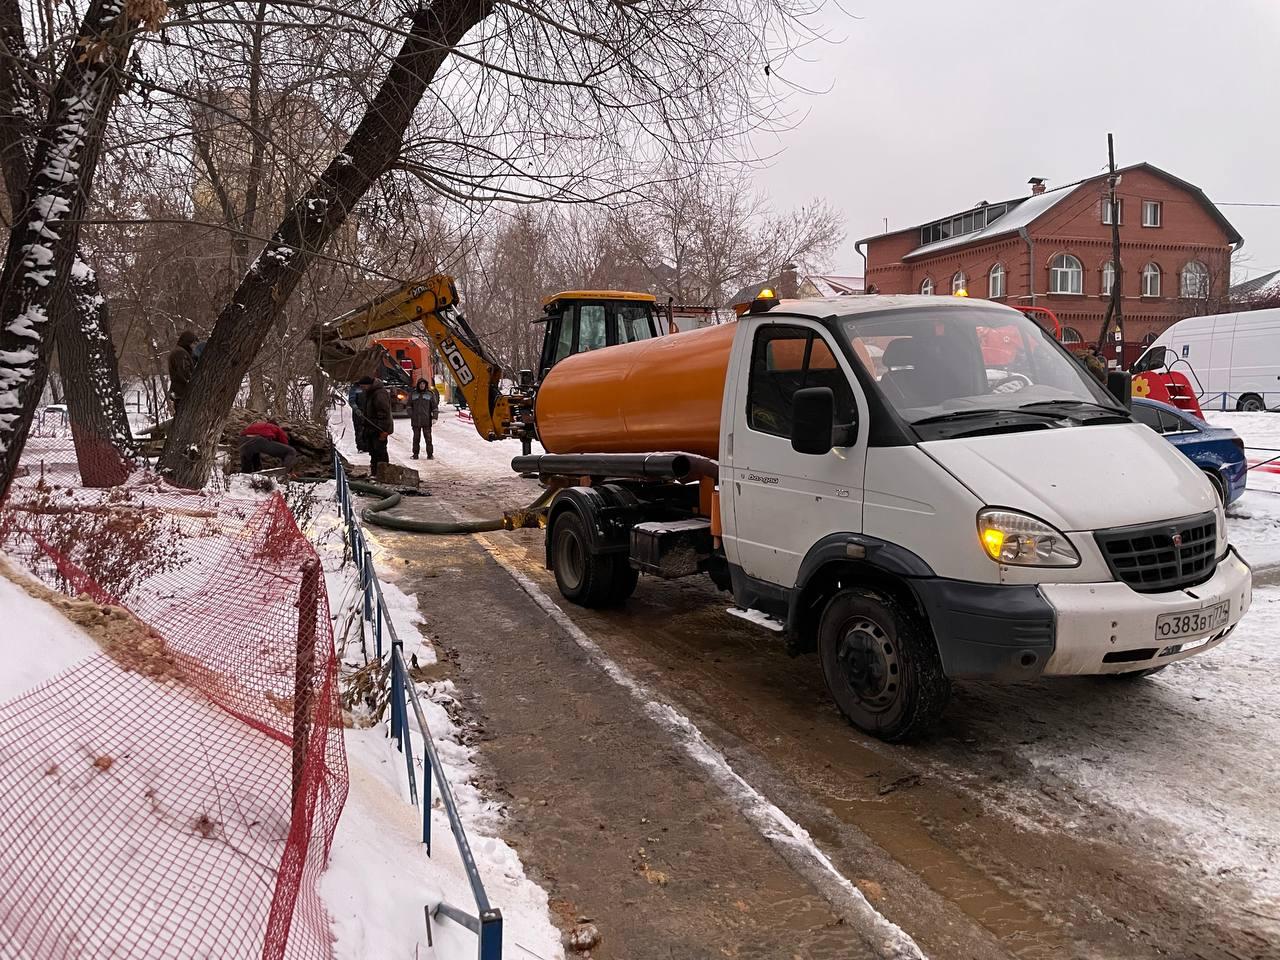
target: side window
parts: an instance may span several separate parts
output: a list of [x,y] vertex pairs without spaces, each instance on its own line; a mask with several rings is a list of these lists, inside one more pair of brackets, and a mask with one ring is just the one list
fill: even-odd
[[649,339],[653,336],[649,308],[645,305],[621,304],[616,309],[617,335],[617,342],[620,344]]
[[830,347],[820,334],[807,329],[775,326],[759,330],[754,344],[748,394],[748,423],[751,428],[760,432],[783,437],[790,437],[792,420],[792,399],[796,391],[806,387],[823,386],[831,388],[835,396],[836,416],[841,423],[854,420],[855,402],[852,390]]
[[1191,431],[1192,428],[1180,418],[1165,411],[1160,411],[1162,428],[1161,433],[1174,433]]
[[1156,408],[1148,406],[1144,404],[1134,404],[1131,412],[1134,419],[1139,422],[1149,427],[1158,433],[1163,432],[1161,426],[1160,411]]
[[578,338],[577,353],[585,352],[605,347],[607,343],[606,336],[606,307],[602,304],[581,304],[578,309],[579,313]]
[[559,320],[555,322],[559,325],[553,353],[551,359],[552,364],[558,363],[572,353],[574,338],[574,308],[567,308],[561,315]]

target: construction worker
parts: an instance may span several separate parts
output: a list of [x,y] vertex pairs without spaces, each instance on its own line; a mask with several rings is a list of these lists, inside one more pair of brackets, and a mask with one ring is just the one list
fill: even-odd
[[433,460],[432,422],[438,418],[439,394],[425,378],[419,378],[408,400],[413,434],[413,444],[412,459],[419,459],[420,439],[425,442],[427,460]]
[[192,329],[185,329],[179,336],[175,347],[168,353],[167,364],[170,383],[169,396],[175,412],[188,393],[196,362],[193,347],[197,340],[197,335]]
[[379,463],[389,463],[387,445],[388,437],[394,430],[391,395],[379,378],[373,377],[361,381],[364,386],[364,394],[361,409],[363,416],[365,435],[365,447],[370,455],[370,476],[376,476]]
[[244,473],[257,472],[262,469],[261,458],[264,455],[279,459],[286,471],[291,471],[298,457],[298,451],[291,445],[289,435],[273,420],[260,420],[247,425],[240,435],[239,453],[240,457],[240,471]]

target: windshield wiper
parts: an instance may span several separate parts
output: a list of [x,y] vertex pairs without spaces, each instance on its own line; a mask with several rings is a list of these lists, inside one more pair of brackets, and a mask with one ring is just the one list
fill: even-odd
[[1050,419],[1061,419],[1060,415],[1051,413],[1022,409],[982,408],[953,411],[946,413],[935,415],[911,422],[913,426],[932,424],[951,420],[982,416],[992,416],[1009,415]]
[[1128,412],[1121,408],[1095,402],[1075,399],[1051,399],[1049,400],[1037,401],[1022,405],[1019,409],[1025,411],[1029,408],[1049,406],[1058,407],[1089,407],[1103,412],[1103,415],[1109,415],[1123,420],[1127,422],[1130,418]]

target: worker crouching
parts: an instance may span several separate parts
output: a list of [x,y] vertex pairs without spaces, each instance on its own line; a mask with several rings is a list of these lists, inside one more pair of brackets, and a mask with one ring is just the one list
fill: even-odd
[[291,472],[298,458],[298,452],[290,443],[289,435],[274,422],[269,420],[260,420],[250,424],[242,431],[239,449],[240,461],[240,472],[245,473],[262,471],[262,459],[263,455],[280,460],[285,471]]

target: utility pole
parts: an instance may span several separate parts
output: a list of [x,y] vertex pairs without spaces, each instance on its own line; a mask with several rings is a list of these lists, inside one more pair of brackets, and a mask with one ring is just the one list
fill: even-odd
[[1096,352],[1106,361],[1108,356],[1105,350],[1105,345],[1113,320],[1119,337],[1115,342],[1114,352],[1118,367],[1123,368],[1123,336],[1124,330],[1122,304],[1123,271],[1120,254],[1120,219],[1116,193],[1118,179],[1115,168],[1113,134],[1107,134],[1109,160],[1108,197],[1111,225],[1113,279],[1111,292],[1106,313],[1096,346]]

